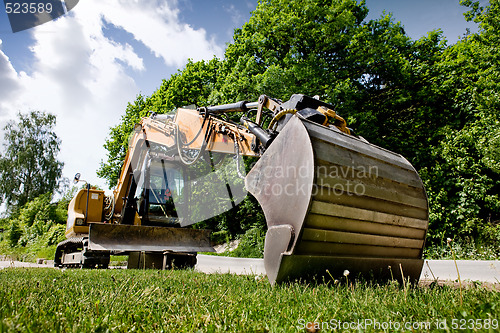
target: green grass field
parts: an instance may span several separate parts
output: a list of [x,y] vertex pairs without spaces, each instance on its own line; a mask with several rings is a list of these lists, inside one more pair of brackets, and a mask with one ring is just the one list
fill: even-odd
[[348,281],[307,284],[298,282],[272,287],[264,276],[237,276],[226,274],[216,274],[208,275],[192,271],[114,270],[70,270],[7,268],[0,271],[0,327],[2,331],[23,332],[129,332],[134,331],[161,332],[210,332],[214,331],[245,332],[315,331],[315,326],[326,332],[340,327],[340,331],[373,331],[377,332],[402,331],[433,331],[445,325],[450,332],[463,328],[467,331],[498,331],[500,315],[500,293],[474,284],[463,292],[463,304],[460,305],[460,289],[444,286],[426,287],[402,286],[392,282],[382,285],[370,285],[366,283],[352,284]]

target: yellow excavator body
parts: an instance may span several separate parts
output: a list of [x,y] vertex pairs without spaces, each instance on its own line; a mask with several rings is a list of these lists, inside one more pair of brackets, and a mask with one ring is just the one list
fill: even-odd
[[65,234],[67,238],[78,237],[89,233],[89,223],[94,222],[99,222],[103,221],[104,201],[105,196],[104,191],[93,189],[80,189],[72,199],[69,204],[68,209],[68,215],[66,232]]
[[[143,267],[148,260],[140,257],[140,253],[151,253],[151,265],[167,267],[173,258],[187,266],[193,266],[196,252],[212,251],[208,230],[193,229],[189,226],[235,207],[249,191],[261,205],[268,227],[265,240],[264,263],[269,280],[272,284],[295,279],[313,279],[325,274],[341,276],[346,269],[350,274],[384,279],[393,278],[418,280],[423,264],[422,255],[428,224],[428,203],[424,187],[418,173],[403,156],[372,144],[352,132],[330,104],[302,95],[293,95],[286,103],[262,95],[257,103],[244,102],[193,109],[179,108],[174,115],[152,115],[135,126],[116,189],[111,197],[105,197],[103,192],[89,188],[80,190],[69,205],[67,237],[56,253],[56,266],[84,265],[85,261],[105,267],[100,260],[110,253],[127,253],[137,264],[130,267]],[[245,176],[240,156],[259,157],[258,161]],[[221,115],[235,112],[246,113],[239,123],[221,119]],[[82,254],[64,262],[69,252]],[[264,122],[266,115],[271,117],[270,121]],[[247,117],[253,111],[256,118]]]

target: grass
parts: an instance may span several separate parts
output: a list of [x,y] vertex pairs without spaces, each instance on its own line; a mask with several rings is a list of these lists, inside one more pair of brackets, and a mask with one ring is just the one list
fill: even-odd
[[111,255],[110,258],[110,266],[125,266],[127,265],[128,257],[127,255]]
[[[192,271],[114,270],[67,270],[8,268],[0,271],[0,330],[16,332],[127,332],[131,331],[164,332],[213,332],[217,331],[240,332],[260,332],[305,331],[306,323],[317,323],[325,331],[343,323],[365,323],[360,331],[397,331],[377,328],[375,324],[393,323],[423,325],[428,322],[432,331],[445,321],[448,328],[461,323],[467,324],[471,319],[478,320],[475,324],[489,325],[491,331],[497,331],[500,317],[500,293],[475,285],[463,291],[463,305],[460,305],[459,289],[445,286],[423,287],[408,286],[403,287],[393,282],[381,285],[372,285],[362,282],[355,284],[342,282],[336,284],[332,281],[315,284],[307,284],[298,282],[272,287],[263,276],[237,276],[226,274],[216,274],[208,275]],[[373,326],[366,326],[370,319]]]

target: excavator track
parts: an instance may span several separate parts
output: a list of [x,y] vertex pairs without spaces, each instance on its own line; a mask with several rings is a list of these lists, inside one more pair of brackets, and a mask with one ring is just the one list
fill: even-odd
[[92,251],[88,249],[88,237],[73,237],[60,242],[57,246],[55,256],[54,265],[55,267],[78,268],[108,268],[110,257],[109,251]]

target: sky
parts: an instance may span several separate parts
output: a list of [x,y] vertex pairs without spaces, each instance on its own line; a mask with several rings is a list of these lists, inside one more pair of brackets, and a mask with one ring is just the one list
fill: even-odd
[[[26,113],[32,110],[43,110],[57,116],[56,134],[62,141],[59,159],[64,162],[63,176],[71,179],[79,171],[84,179],[107,190],[106,182],[96,176],[101,161],[106,161],[106,152],[103,145],[111,127],[119,123],[128,102],[133,102],[138,94],[150,95],[171,75],[184,66],[189,58],[194,60],[211,59],[216,56],[222,59],[226,45],[232,41],[233,30],[240,27],[246,22],[257,5],[257,0],[81,0],[75,8],[59,19],[13,34],[4,8],[0,5],[0,145],[4,143],[2,130],[9,120],[15,120],[18,112]],[[367,19],[377,19],[384,11],[393,13],[394,21],[401,21],[408,35],[415,39],[425,36],[429,31],[440,28],[451,45],[468,29],[477,32],[477,25],[465,21],[462,14],[466,9],[458,4],[458,0],[365,0],[370,12]]]

